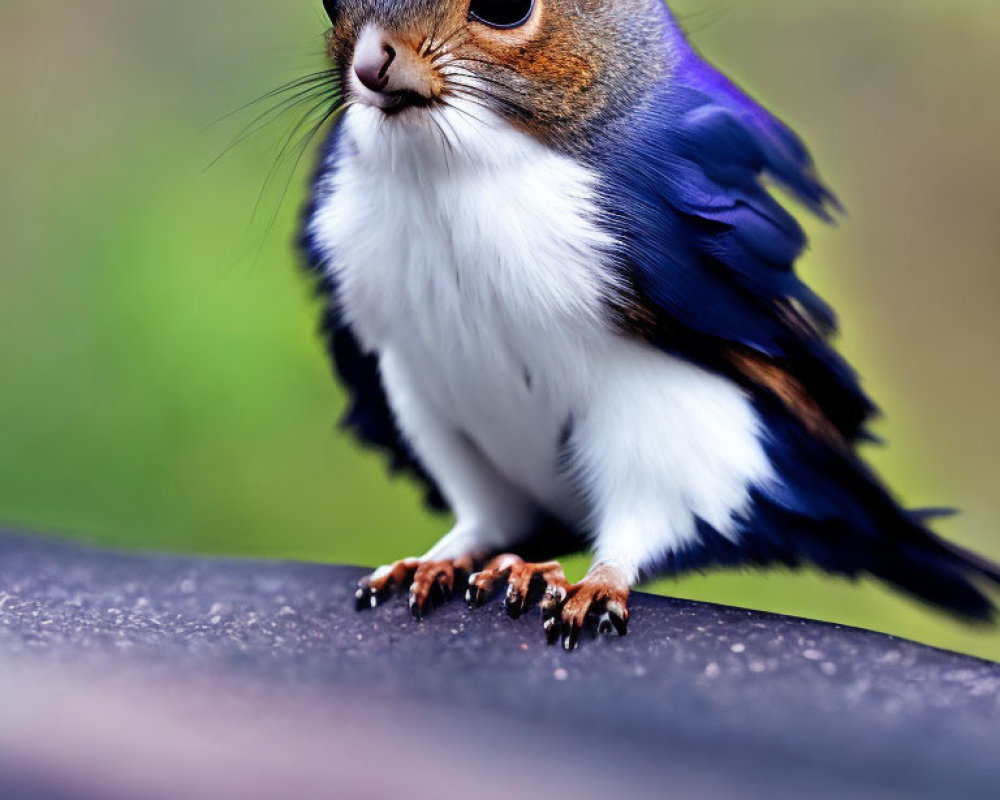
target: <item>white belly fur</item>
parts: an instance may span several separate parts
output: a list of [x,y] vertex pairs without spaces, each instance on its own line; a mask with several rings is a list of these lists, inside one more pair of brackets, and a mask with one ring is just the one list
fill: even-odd
[[[544,507],[569,520],[602,525],[607,507],[630,503],[645,532],[641,549],[655,555],[694,537],[694,514],[710,520],[725,534],[735,535],[736,520],[748,504],[749,484],[769,478],[770,469],[758,440],[756,417],[741,390],[727,381],[615,333],[608,326],[603,302],[616,288],[605,254],[614,244],[595,222],[595,178],[587,169],[494,119],[480,126],[455,113],[450,122],[460,147],[450,152],[434,132],[411,125],[381,124],[376,109],[352,106],[343,122],[350,152],[343,156],[312,224],[337,278],[343,312],[365,348],[404,360],[420,389],[446,420],[471,438],[502,475]],[[558,444],[569,421],[588,437],[580,443],[587,484],[599,479],[586,500],[558,468]],[[659,501],[636,496],[639,491],[660,496]]]

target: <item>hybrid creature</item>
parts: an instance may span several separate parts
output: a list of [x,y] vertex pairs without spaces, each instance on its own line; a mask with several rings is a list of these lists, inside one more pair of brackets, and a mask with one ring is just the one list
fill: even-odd
[[[792,267],[806,244],[803,229],[766,188],[773,181],[824,220],[839,210],[801,142],[789,129],[699,56],[661,0],[328,0],[330,81],[340,87],[342,104],[322,152],[302,232],[302,247],[327,299],[324,329],[337,370],[350,395],[346,425],[423,485],[431,506],[454,513],[454,526],[428,553],[378,569],[357,587],[359,606],[373,606],[408,587],[410,608],[418,616],[457,589],[474,605],[503,590],[507,612],[516,617],[538,599],[547,640],[574,648],[583,629],[625,634],[630,587],[650,577],[710,566],[812,566],[847,576],[872,575],[961,617],[990,619],[995,607],[977,582],[1000,582],[1000,569],[944,541],[926,526],[931,514],[903,510],[855,452],[875,411],[854,373],[828,342],[836,323],[832,310],[797,277]],[[593,551],[593,565],[580,583],[570,584],[554,557],[583,548]]]

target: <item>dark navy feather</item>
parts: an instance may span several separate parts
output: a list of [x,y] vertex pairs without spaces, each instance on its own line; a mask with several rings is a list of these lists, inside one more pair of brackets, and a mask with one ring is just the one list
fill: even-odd
[[672,26],[666,44],[675,55],[675,67],[650,89],[643,103],[607,127],[594,143],[590,160],[602,178],[604,210],[612,233],[624,245],[619,264],[643,302],[664,322],[661,345],[704,362],[706,354],[729,347],[753,351],[781,366],[803,384],[847,442],[867,437],[865,423],[877,410],[860,387],[856,374],[826,341],[836,328],[835,313],[794,273],[793,265],[807,244],[801,225],[769,192],[763,180],[775,180],[822,218],[828,219],[840,205],[817,177],[809,153],[795,134],[699,56],[685,40],[678,27]]

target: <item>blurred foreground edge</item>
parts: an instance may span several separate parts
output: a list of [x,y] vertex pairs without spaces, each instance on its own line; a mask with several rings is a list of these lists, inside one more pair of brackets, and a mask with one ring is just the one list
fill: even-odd
[[21,800],[116,800],[120,798],[434,798],[455,794],[486,798],[574,797],[767,798],[995,798],[1000,777],[1000,666],[870,632],[739,609],[635,595],[629,637],[586,641],[575,654],[545,646],[537,611],[515,622],[506,618],[498,602],[472,612],[456,599],[417,624],[401,601],[360,615],[353,610],[352,592],[361,569],[288,563],[123,555],[0,533],[0,797]]

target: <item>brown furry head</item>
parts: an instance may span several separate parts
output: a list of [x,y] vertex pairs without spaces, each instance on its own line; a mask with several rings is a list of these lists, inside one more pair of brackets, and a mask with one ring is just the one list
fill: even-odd
[[[658,0],[342,0],[326,3],[334,26],[329,37],[329,55],[340,70],[352,99],[380,104],[387,113],[421,113],[419,107],[461,99],[486,108],[548,145],[573,150],[592,128],[634,106],[643,90],[671,68],[662,38],[663,13]],[[374,58],[380,47],[388,63],[373,63],[368,73],[355,71],[356,55]],[[385,101],[378,101],[370,92],[372,87]]]

